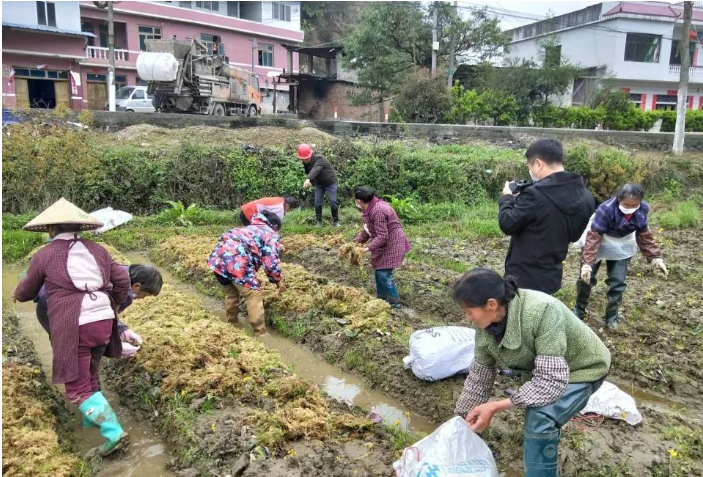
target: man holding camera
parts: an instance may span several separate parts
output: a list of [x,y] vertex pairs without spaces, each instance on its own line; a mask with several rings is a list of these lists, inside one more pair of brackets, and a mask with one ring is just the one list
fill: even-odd
[[541,139],[532,144],[526,152],[527,166],[533,183],[506,182],[499,204],[499,227],[511,239],[505,263],[505,273],[518,279],[518,287],[554,294],[561,286],[563,268],[562,264],[567,254],[569,244],[579,239],[595,209],[595,200],[578,174],[565,171],[563,165],[563,150],[560,142],[553,139]]

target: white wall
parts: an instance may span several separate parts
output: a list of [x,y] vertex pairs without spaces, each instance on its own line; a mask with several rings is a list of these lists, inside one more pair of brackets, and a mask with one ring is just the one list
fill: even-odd
[[291,8],[290,22],[287,21],[273,20],[273,2],[265,1],[262,8],[262,15],[264,24],[280,28],[296,31],[300,31],[301,17],[301,6],[300,2],[289,1],[277,2],[275,3],[281,3]]
[[[618,18],[552,34],[561,45],[562,57],[582,67],[606,67],[608,73],[619,79],[641,81],[678,82],[678,75],[670,72],[669,62],[674,28],[674,23],[668,22]],[[663,36],[658,63],[631,62],[624,60],[627,33],[623,32],[654,34]],[[510,52],[505,56],[509,58],[532,59],[539,61],[539,43],[545,39],[541,37],[518,42],[510,45]],[[690,81],[694,83],[703,83],[703,76],[691,76]],[[703,48],[699,47],[698,60],[703,59]]]
[[[3,1],[2,6],[2,22],[34,26],[38,26],[37,9],[37,5],[35,1]],[[60,2],[54,2],[56,15],[56,28],[62,30],[81,31],[79,1],[62,1]]]

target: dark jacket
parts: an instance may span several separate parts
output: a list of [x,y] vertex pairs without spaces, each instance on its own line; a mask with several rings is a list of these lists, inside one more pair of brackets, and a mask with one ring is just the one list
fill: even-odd
[[500,199],[499,218],[499,226],[506,235],[512,236],[505,263],[505,273],[517,278],[519,287],[541,291],[548,294],[552,294],[559,290],[561,286],[563,268],[562,263],[566,257],[569,244],[578,240],[584,231],[595,208],[594,198],[586,188],[582,179],[578,174],[567,172],[556,172],[526,189],[516,198],[507,194]]
[[308,179],[315,185],[323,186],[329,186],[338,182],[335,171],[332,165],[326,160],[324,156],[318,153],[314,153],[311,159],[308,163],[304,163],[304,169]]

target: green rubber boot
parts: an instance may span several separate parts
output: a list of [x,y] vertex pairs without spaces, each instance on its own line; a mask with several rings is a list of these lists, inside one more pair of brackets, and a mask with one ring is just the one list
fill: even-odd
[[119,449],[127,445],[128,441],[128,434],[124,432],[117,419],[117,417],[102,392],[96,392],[79,406],[79,410],[87,422],[93,426],[99,427],[101,435],[106,439],[106,442],[89,452],[87,457],[91,457],[97,455],[104,457]]

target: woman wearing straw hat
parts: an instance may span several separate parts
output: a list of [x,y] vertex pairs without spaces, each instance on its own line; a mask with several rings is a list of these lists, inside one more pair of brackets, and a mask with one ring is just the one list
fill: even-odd
[[119,358],[122,351],[115,310],[127,297],[130,287],[130,278],[126,270],[114,261],[105,249],[92,241],[80,239],[78,232],[103,226],[100,222],[65,199],[62,198],[23,227],[29,231],[48,232],[53,241],[38,251],[31,259],[27,273],[13,292],[13,299],[22,302],[34,299],[45,285],[49,300],[48,314],[53,356],[53,383],[64,383],[67,397],[78,406],[86,427],[98,427],[106,442],[88,454],[105,456],[124,446],[128,437],[121,427],[113,410],[100,390],[98,380],[100,356]]

